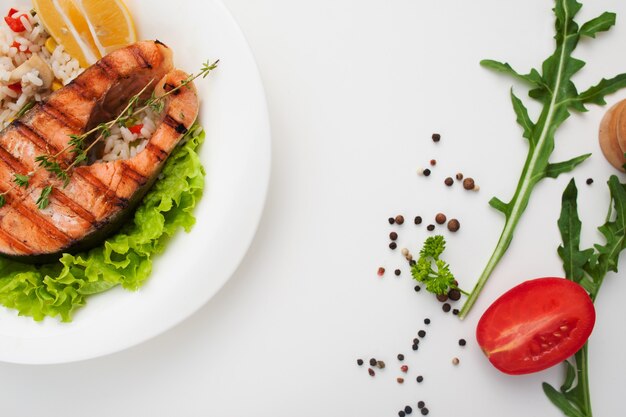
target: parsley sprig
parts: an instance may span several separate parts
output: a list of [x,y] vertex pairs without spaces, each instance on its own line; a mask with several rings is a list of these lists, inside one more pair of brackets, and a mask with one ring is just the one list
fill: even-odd
[[[39,170],[43,169],[53,175],[62,182],[64,188],[69,185],[73,168],[86,161],[90,150],[98,143],[111,136],[111,128],[116,125],[125,126],[143,111],[150,109],[156,113],[161,113],[165,106],[165,98],[188,86],[192,82],[200,77],[205,78],[219,65],[219,59],[212,63],[208,61],[203,64],[199,72],[190,75],[176,86],[166,90],[162,95],[156,96],[154,91],[144,103],[140,104],[141,97],[154,82],[152,78],[138,93],[130,98],[128,103],[115,119],[98,125],[90,130],[81,134],[75,134],[69,135],[70,139],[66,147],[55,154],[47,154],[39,155],[35,158],[36,166],[33,170],[25,174],[14,173],[12,186],[0,194],[0,208],[7,204],[6,196],[13,190],[19,187],[28,188],[33,177]],[[49,184],[43,188],[36,202],[39,209],[45,209],[49,204],[49,198],[55,186]],[[74,156],[69,164],[65,163],[62,157],[66,152]],[[94,137],[88,145],[87,139]]]
[[465,294],[458,286],[448,263],[440,258],[445,249],[446,243],[445,238],[440,235],[435,235],[427,238],[420,252],[420,256],[417,262],[411,266],[411,272],[414,279],[424,284],[428,291],[437,295],[447,294],[449,290],[456,289]]

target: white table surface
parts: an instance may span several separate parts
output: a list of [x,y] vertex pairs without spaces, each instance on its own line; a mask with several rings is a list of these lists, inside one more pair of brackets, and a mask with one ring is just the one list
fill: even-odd
[[[542,61],[552,50],[552,2],[545,0],[520,1],[402,0],[224,0],[250,41],[266,88],[273,133],[273,171],[265,213],[250,252],[231,280],[204,308],[173,330],[132,349],[95,360],[56,366],[24,366],[0,364],[1,416],[148,416],[363,417],[396,416],[399,409],[424,399],[434,416],[560,416],[541,391],[541,381],[561,383],[561,368],[519,378],[501,375],[486,362],[472,336],[480,314],[496,296],[518,282],[537,276],[563,274],[555,254],[559,197],[568,178],[540,184],[509,251],[470,317],[463,323],[442,312],[438,303],[423,293],[416,294],[400,255],[387,250],[388,216],[403,213],[409,222],[398,229],[401,244],[416,248],[427,234],[409,221],[415,214],[432,215],[441,210],[461,218],[462,230],[450,239],[449,258],[463,287],[471,288],[497,237],[502,220],[486,204],[491,195],[509,198],[526,152],[508,101],[509,80],[479,68],[478,60],[488,57],[510,61],[524,71]],[[624,277],[610,276],[597,303],[598,321],[591,339],[591,379],[595,416],[617,416],[626,384],[622,347],[626,341],[622,295],[626,288]],[[558,133],[556,157],[562,159],[592,150],[595,157],[577,171],[587,245],[597,239],[592,227],[601,221],[608,200],[603,182],[612,172],[599,153],[595,132],[604,109],[594,107],[586,115],[573,117]],[[609,10],[619,11],[618,26],[609,34],[581,45],[577,54],[590,64],[576,80],[583,86],[625,70],[626,4],[613,0],[586,1],[580,21]],[[481,184],[481,192],[469,195],[457,188],[445,190],[441,179],[459,170],[472,174]],[[373,356],[386,361],[387,369],[371,379],[354,361]],[[405,353],[410,369],[404,386],[394,382],[399,375],[396,353]],[[414,174],[433,157],[440,160],[430,183]],[[411,340],[421,327],[429,331],[417,354],[410,351]],[[437,130],[445,138],[435,147],[428,137]],[[375,277],[379,264],[389,269],[384,279]],[[470,342],[463,350],[456,343],[462,336]],[[583,184],[590,175],[597,181],[591,188]],[[413,380],[419,372],[426,378],[420,386]],[[462,360],[457,368],[449,363],[454,355]],[[426,316],[434,322],[427,328],[421,322]],[[390,272],[402,266],[400,279]],[[609,97],[609,105],[626,94]]]

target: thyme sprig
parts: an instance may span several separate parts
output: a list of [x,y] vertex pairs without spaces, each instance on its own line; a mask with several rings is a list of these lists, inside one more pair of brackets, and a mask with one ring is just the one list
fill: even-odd
[[[70,139],[66,147],[54,154],[45,154],[35,157],[36,167],[26,174],[13,173],[13,185],[0,194],[0,208],[6,204],[6,196],[17,187],[29,188],[32,177],[42,168],[57,177],[63,184],[63,189],[69,185],[73,168],[86,161],[90,150],[98,143],[111,136],[111,128],[116,125],[125,126],[143,111],[150,109],[156,113],[161,113],[165,106],[165,98],[175,93],[200,77],[205,78],[218,66],[219,60],[212,62],[208,61],[204,63],[198,73],[190,75],[176,86],[172,86],[159,96],[153,91],[148,99],[141,105],[139,104],[141,97],[156,80],[152,78],[139,92],[130,98],[128,103],[115,119],[98,125],[88,131],[78,135],[74,134],[69,135]],[[49,204],[49,197],[54,189],[54,185],[47,185],[42,191],[36,202],[39,209],[45,209]],[[66,153],[74,154],[74,158],[67,166],[63,168],[61,156]],[[95,135],[95,139],[87,145],[86,140]]]

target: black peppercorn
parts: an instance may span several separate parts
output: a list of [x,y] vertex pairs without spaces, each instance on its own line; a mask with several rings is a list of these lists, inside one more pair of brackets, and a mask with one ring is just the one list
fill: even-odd
[[394,272],[395,275],[397,276],[401,275],[401,271],[400,269],[396,269]]
[[447,313],[448,312],[451,310],[451,305],[448,303],[444,303],[442,307],[443,311]]
[[370,366],[376,366],[377,362],[378,361],[374,358],[371,358],[369,361]]
[[434,142],[439,142],[441,139],[441,135],[437,133],[433,133],[432,136],[433,143]]
[[390,243],[389,244],[389,248],[393,250],[394,250],[398,247],[397,246],[396,242],[392,242]]
[[397,358],[399,361],[403,361],[404,360],[404,356],[403,354],[399,354],[398,353]]
[[435,229],[435,225],[431,224],[430,223],[427,227],[428,232],[429,231],[433,231]]
[[424,169],[423,171],[423,175],[428,177],[429,175],[430,177],[431,171],[430,169],[429,169]]
[[395,219],[391,217],[389,218],[388,219],[389,224],[393,225],[395,223]]
[[425,404],[424,401],[420,401],[417,403],[417,407],[420,409],[424,408]]
[[588,178],[586,181],[586,184],[589,185],[593,184],[594,180],[592,178]]
[[419,330],[421,331],[418,331],[418,335],[420,338],[424,338],[426,334],[427,333],[423,330]]
[[466,341],[465,339],[460,339],[458,342],[460,346],[465,346],[467,342]]
[[422,217],[420,216],[416,216],[414,220],[414,222],[417,226],[418,225],[422,223]]
[[460,299],[461,295],[460,291],[457,289],[451,289],[448,293],[448,298],[449,296],[450,300],[457,301]]
[[427,319],[424,319],[424,323],[427,325],[429,325],[431,321],[429,318],[425,318]]
[[362,366],[364,362],[362,359],[358,359],[357,362],[358,366]]
[[411,414],[413,410],[412,409],[410,406],[406,406],[404,410],[407,415]]
[[421,375],[417,377],[416,380],[418,383],[421,383],[423,380],[424,379],[423,376],[421,376]]
[[428,415],[429,413],[429,412],[428,408],[422,408],[421,410],[421,414],[424,415]]
[[421,289],[422,288],[418,285],[417,284],[414,288],[414,289],[415,292],[419,292]]

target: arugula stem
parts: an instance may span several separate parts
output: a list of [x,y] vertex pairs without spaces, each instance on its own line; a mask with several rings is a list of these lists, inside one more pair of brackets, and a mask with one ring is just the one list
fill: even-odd
[[582,402],[581,406],[585,413],[585,417],[591,417],[593,416],[591,404],[590,387],[588,377],[588,341],[575,355],[576,359],[578,386],[578,390],[580,391],[582,398]]

